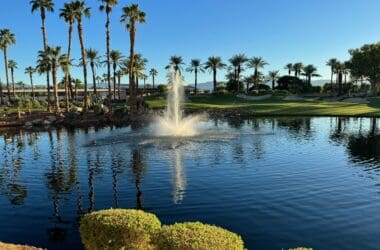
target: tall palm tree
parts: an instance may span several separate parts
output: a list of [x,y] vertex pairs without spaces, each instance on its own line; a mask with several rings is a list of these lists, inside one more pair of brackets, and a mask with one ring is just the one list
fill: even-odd
[[119,71],[116,71],[118,86],[118,98],[120,101],[121,97],[120,95],[121,91],[121,80],[122,76],[124,76],[126,72],[127,71],[125,71],[121,69],[117,70]]
[[318,77],[321,75],[317,74],[317,68],[313,65],[310,64],[304,67],[303,68],[303,72],[305,73],[302,73],[306,76],[308,85],[311,86],[311,78],[314,77]]
[[[5,29],[0,30],[0,49],[3,50],[4,58],[5,71],[6,75],[7,92],[8,96],[8,100],[10,100],[10,87],[9,82],[8,63],[8,47],[16,43],[15,35],[8,29],[5,28]],[[2,97],[2,92],[1,95]]]
[[[110,59],[112,63],[113,73],[113,95],[115,100],[116,98],[116,85],[117,73],[116,75],[117,67],[121,65],[121,60],[123,57],[122,53],[120,51],[116,50],[112,50],[110,53]],[[120,97],[120,94],[119,95]]]
[[278,70],[276,71],[269,71],[268,75],[272,82],[272,90],[274,90],[275,84],[277,80],[279,77],[279,72]]
[[242,67],[248,60],[248,58],[243,54],[236,54],[238,55],[234,55],[229,61],[232,65],[234,68],[235,78],[236,84],[237,82],[237,87],[236,91],[239,92],[240,90],[240,75],[243,69]]
[[[264,67],[269,64],[261,57],[254,57],[250,59],[249,58],[247,65],[249,68],[253,68],[254,70],[253,78],[254,80],[258,80],[259,79],[258,74],[259,76],[259,69]],[[259,82],[255,81],[254,84],[255,84],[257,89],[259,88]],[[246,91],[248,92],[248,88]]]
[[155,87],[155,77],[157,76],[158,72],[156,69],[153,68],[149,71],[149,75],[152,76],[152,86],[154,90]]
[[64,74],[64,80],[65,98],[65,106],[67,112],[69,108],[69,90],[70,78],[69,76],[70,72],[70,68],[72,64],[70,59],[68,55],[64,54],[60,56],[58,60],[59,65],[61,68]]
[[288,63],[285,67],[286,70],[288,70],[288,74],[290,77],[292,70],[293,72],[293,64],[292,63]]
[[34,102],[35,98],[34,87],[33,79],[33,75],[36,71],[36,69],[34,67],[30,66],[26,68],[25,69],[25,74],[28,74],[30,79],[31,88],[32,92],[32,99]]
[[184,66],[183,58],[180,56],[173,55],[175,56],[171,56],[169,60],[169,65],[166,66],[166,69],[170,69],[168,68],[173,67],[174,71],[179,73],[180,74],[181,74],[182,66],[183,64]]
[[[60,17],[64,19],[65,22],[69,25],[68,34],[68,39],[67,56],[67,60],[70,61],[71,57],[72,37],[73,30],[73,26],[75,22],[75,13],[73,1],[69,3],[65,3],[63,8],[60,9]],[[70,99],[72,95],[73,97],[73,91],[71,83],[71,78],[70,73],[69,71],[68,80],[68,86],[70,93]]]
[[[133,66],[132,64],[133,71],[135,74],[135,78],[136,88],[138,91],[139,85],[139,78],[142,78],[143,71],[145,70],[146,65],[148,62],[149,61],[145,58],[143,58],[142,54],[138,53],[134,55]],[[123,59],[122,65],[123,63],[122,69],[123,71],[128,72],[128,70],[130,67],[131,61],[129,57],[128,59],[124,60]]]
[[137,107],[136,96],[137,96],[134,71],[133,72],[134,51],[136,31],[135,25],[138,23],[145,23],[146,17],[146,13],[140,10],[137,4],[133,4],[123,8],[122,11],[122,15],[120,21],[125,24],[130,33],[130,55],[129,57],[131,61],[129,65],[129,76],[130,96],[129,100],[131,108],[132,114],[133,115],[137,112]]
[[59,60],[61,56],[61,47],[57,46],[58,47],[48,46],[46,50],[46,55],[50,61],[51,65],[52,78],[53,82],[54,98],[55,106],[55,110],[56,112],[60,112],[59,101],[58,92],[57,75],[57,71],[59,64]]
[[99,6],[100,11],[105,11],[106,15],[106,47],[107,67],[107,80],[109,91],[109,103],[111,103],[111,76],[111,68],[110,63],[111,65],[110,54],[110,13],[112,12],[112,8],[118,4],[118,0],[100,0],[102,4]]
[[331,83],[331,90],[333,85],[333,80],[335,69],[337,65],[338,61],[336,58],[332,58],[325,64],[328,66],[330,66],[331,72],[331,80],[330,85]]
[[215,56],[210,56],[204,65],[204,67],[207,71],[208,70],[213,73],[213,91],[216,91],[217,81],[216,76],[217,78],[217,70],[225,68],[226,66],[222,61],[221,57]]
[[[91,48],[86,50],[86,55],[89,60],[90,68],[91,68],[93,81],[94,91],[95,96],[97,96],[97,88],[96,79],[96,75],[95,66],[96,68],[99,64],[99,52],[95,49],[91,49]],[[110,93],[110,88],[109,90],[109,95]]]
[[86,111],[88,107],[88,95],[87,74],[86,53],[83,34],[83,29],[82,18],[84,17],[89,18],[90,16],[90,8],[86,7],[86,5],[84,1],[77,0],[72,3],[73,5],[75,19],[77,23],[77,27],[80,44],[81,50],[82,62],[81,62],[83,69],[84,92],[84,103],[83,107],[84,111]]
[[42,74],[46,74],[47,78],[46,76],[47,83],[46,81],[47,87],[47,109],[50,113],[51,109],[51,102],[50,83],[50,79],[49,75],[51,70],[51,65],[50,60],[48,57],[46,50],[44,50],[38,52],[37,68],[37,72],[41,75]]
[[[43,41],[43,45],[44,51],[46,51],[48,44],[47,42],[46,29],[45,21],[46,17],[46,12],[54,12],[54,4],[53,0],[32,0],[30,1],[31,9],[32,13],[38,11],[40,12],[41,22],[41,26]],[[50,91],[49,86],[50,88],[50,81],[49,77],[50,73],[49,71],[46,71],[46,79],[48,90],[47,88],[48,96],[48,111],[50,111],[51,106]]]
[[14,97],[16,96],[15,91],[15,87],[14,74],[14,70],[18,68],[17,63],[13,60],[9,60],[8,63],[8,68],[9,68],[11,72],[12,88],[12,92]]
[[295,74],[295,77],[299,77],[301,74],[303,68],[303,64],[300,62],[293,64],[293,70]]
[[194,90],[195,96],[197,93],[198,75],[199,72],[204,72],[204,70],[201,63],[200,59],[192,59],[189,66],[186,70],[191,73],[194,72]]

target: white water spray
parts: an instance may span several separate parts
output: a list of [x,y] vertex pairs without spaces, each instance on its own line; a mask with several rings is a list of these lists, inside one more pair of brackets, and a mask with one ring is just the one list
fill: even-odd
[[193,116],[183,117],[182,114],[181,104],[184,99],[184,86],[183,82],[182,77],[179,72],[171,69],[170,72],[170,81],[167,99],[167,108],[165,113],[163,117],[158,117],[158,127],[157,134],[160,136],[174,136],[178,137],[191,136],[197,135],[197,130],[196,125],[200,118],[199,116]]

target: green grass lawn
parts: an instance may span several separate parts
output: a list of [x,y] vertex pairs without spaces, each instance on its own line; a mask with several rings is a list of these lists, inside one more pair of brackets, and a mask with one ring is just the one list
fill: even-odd
[[[267,100],[255,101],[240,99],[233,95],[211,96],[213,95],[201,95],[203,96],[189,97],[190,101],[184,103],[186,109],[238,109],[241,113],[264,116],[288,115],[307,116],[380,116],[380,98],[371,98],[369,104],[363,104],[336,102],[316,101],[311,100],[303,101],[282,101],[283,97],[273,97]],[[146,100],[151,108],[156,109],[165,107],[166,103],[166,98],[162,96],[160,97],[148,97]]]

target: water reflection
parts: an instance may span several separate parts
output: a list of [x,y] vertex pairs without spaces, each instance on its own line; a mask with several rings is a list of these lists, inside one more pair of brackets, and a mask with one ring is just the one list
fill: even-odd
[[180,204],[184,198],[186,191],[186,177],[185,172],[183,166],[183,162],[181,148],[175,148],[174,151],[173,149],[175,158],[173,172],[173,202],[176,204]]

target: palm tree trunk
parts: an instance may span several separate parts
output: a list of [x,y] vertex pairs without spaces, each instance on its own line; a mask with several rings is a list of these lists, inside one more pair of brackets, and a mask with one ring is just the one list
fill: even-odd
[[[68,38],[68,49],[67,54],[69,62],[70,61],[71,55],[72,38],[73,28],[73,23],[71,22],[69,23]],[[68,96],[70,100],[72,100],[73,94],[73,89],[71,83],[71,75],[69,70],[68,74],[67,85],[67,90],[65,91],[69,91],[69,92]]]
[[156,75],[152,74],[152,82],[153,80],[152,85],[153,90],[155,87],[155,76]]
[[4,57],[4,63],[5,67],[6,79],[7,89],[8,101],[10,101],[11,100],[10,95],[9,77],[8,68],[8,63],[7,52],[7,48],[5,47],[3,51]]
[[130,27],[130,61],[129,70],[130,96],[129,100],[131,109],[131,114],[134,115],[135,115],[137,111],[136,100],[136,89],[134,75],[133,69],[134,59],[134,53],[135,33],[135,27],[134,22],[131,22]]
[[33,76],[31,72],[30,74],[29,77],[30,75],[30,80],[32,91],[32,100],[35,101],[35,95],[34,91]]
[[116,64],[114,64],[113,67],[113,99],[116,100],[116,83],[117,85],[116,78]]
[[69,75],[68,71],[65,75],[65,104],[66,112],[70,111],[69,110],[69,93],[68,89],[69,79]]
[[16,97],[15,90],[14,74],[14,70],[12,67],[11,69],[11,73],[12,85],[12,89],[13,97]]
[[47,71],[46,73],[47,89],[47,108],[48,112],[51,112],[51,98],[50,83],[50,71]]
[[194,90],[196,96],[197,94],[197,80],[198,70],[196,67],[195,72],[195,89]]
[[119,73],[118,78],[118,100],[122,99],[121,98],[120,94],[121,90],[121,76]]
[[247,81],[246,84],[246,93],[250,92],[249,91],[249,81]]
[[84,42],[83,35],[83,31],[82,22],[80,21],[78,21],[78,34],[80,42],[82,59],[83,74],[84,80],[84,101],[83,110],[86,111],[87,111],[88,106],[87,99],[87,95],[88,95],[87,91],[88,86],[87,85],[87,74],[86,55]]
[[107,59],[107,73],[108,91],[108,97],[110,108],[111,106],[111,98],[112,94],[111,85],[111,74],[110,55],[110,19],[108,9],[108,5],[107,3],[106,10],[106,14],[107,18],[106,23],[106,41]]
[[[41,16],[42,28],[41,26],[42,31],[43,41],[44,51],[46,51],[47,47],[46,26],[45,28],[45,9],[44,7],[40,7],[40,12]],[[48,71],[46,72],[47,88],[47,108],[50,113],[51,110],[51,104],[50,81],[50,72]]]
[[216,78],[217,74],[217,70],[215,68],[213,71],[213,90],[215,93],[216,89],[217,82]]
[[[240,88],[240,72],[241,71],[240,64],[237,69],[237,77],[236,75],[237,80],[238,81],[236,81],[238,86],[239,86],[238,88]],[[247,88],[247,92],[248,94],[248,90]]]
[[90,67],[91,65],[92,77],[93,79],[94,93],[96,97],[97,95],[96,79],[95,68],[94,62],[91,62]]
[[3,101],[3,89],[1,79],[0,82],[0,104],[1,104],[5,103]]
[[333,76],[334,72],[333,74],[333,69],[331,69],[331,92],[333,89]]
[[54,96],[55,108],[56,112],[60,112],[59,101],[58,96],[57,79],[57,71],[56,64],[54,63],[52,63],[52,76],[53,80]]
[[273,78],[272,81],[272,90],[274,90],[275,84],[275,78]]

